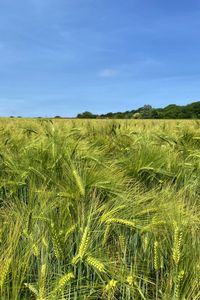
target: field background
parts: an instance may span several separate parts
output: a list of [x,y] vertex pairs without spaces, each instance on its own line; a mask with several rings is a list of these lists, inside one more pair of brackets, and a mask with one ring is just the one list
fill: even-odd
[[1,119],[0,120],[0,300],[12,300],[107,299],[125,300],[138,299],[200,299],[199,285],[200,267],[200,238],[199,234],[200,220],[199,208],[200,190],[200,121],[196,120],[78,120],[46,119]]

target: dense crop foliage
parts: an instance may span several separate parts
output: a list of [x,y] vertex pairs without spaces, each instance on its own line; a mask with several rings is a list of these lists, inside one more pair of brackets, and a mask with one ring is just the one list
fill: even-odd
[[110,300],[153,299],[199,299],[200,251],[199,221],[200,179],[200,123],[196,121],[119,121],[37,120],[0,120],[0,300],[17,300],[106,299]]

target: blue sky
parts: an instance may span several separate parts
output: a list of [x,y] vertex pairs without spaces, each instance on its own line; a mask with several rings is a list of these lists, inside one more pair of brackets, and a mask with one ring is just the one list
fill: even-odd
[[87,110],[97,113],[129,110],[149,104],[155,107],[162,107],[171,103],[182,104],[200,100],[200,0],[194,0],[91,0],[0,0],[0,115],[43,116],[74,116],[78,113]]

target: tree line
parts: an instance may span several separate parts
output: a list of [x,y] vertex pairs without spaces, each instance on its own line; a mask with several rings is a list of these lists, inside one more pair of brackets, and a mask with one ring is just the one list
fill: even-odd
[[88,111],[86,111],[77,115],[77,118],[88,119],[98,119],[100,118],[105,119],[103,118],[112,119],[200,119],[200,101],[196,102],[194,102],[184,106],[182,106],[174,104],[169,105],[163,108],[154,108],[150,105],[144,105],[143,107],[133,110],[122,112],[111,112],[104,114],[94,114]]

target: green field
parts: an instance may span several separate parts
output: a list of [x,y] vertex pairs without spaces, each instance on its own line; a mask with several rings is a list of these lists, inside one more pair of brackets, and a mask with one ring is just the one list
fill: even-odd
[[161,299],[165,300],[200,299],[200,231],[200,121],[134,120],[126,121],[92,120],[0,119],[0,300],[79,300],[88,299],[101,300]]

